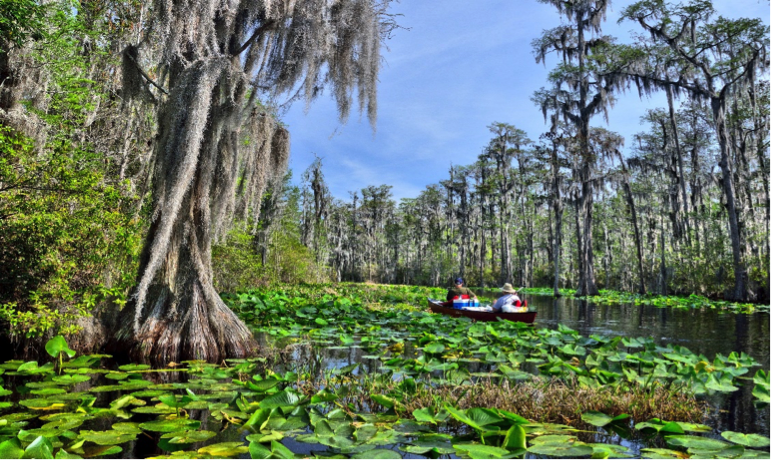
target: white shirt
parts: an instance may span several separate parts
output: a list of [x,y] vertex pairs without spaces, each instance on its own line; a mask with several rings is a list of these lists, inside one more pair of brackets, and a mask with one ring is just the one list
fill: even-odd
[[519,297],[515,294],[506,294],[497,299],[497,300],[493,306],[493,311],[502,311],[504,308],[504,306],[513,306],[517,301],[521,301]]

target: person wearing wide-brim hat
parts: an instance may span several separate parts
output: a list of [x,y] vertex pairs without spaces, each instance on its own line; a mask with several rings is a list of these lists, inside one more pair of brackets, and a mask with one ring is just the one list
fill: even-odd
[[493,311],[500,311],[506,313],[516,313],[526,311],[527,307],[523,307],[521,300],[518,296],[516,291],[510,283],[505,283],[501,290],[505,294],[498,299],[493,306]]
[[517,292],[510,283],[505,283],[503,287],[501,289],[502,292],[510,294],[517,294]]

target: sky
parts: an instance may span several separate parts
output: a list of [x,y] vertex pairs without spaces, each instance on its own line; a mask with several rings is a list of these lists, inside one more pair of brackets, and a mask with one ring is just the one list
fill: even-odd
[[[447,179],[450,166],[472,164],[492,136],[487,127],[494,122],[509,123],[525,131],[533,141],[548,129],[541,112],[530,99],[535,91],[547,85],[547,74],[557,63],[556,56],[547,57],[546,65],[536,64],[530,43],[545,30],[559,25],[560,18],[555,8],[530,0],[402,0],[392,5],[391,12],[400,14],[396,21],[406,29],[396,30],[382,51],[384,61],[379,78],[378,95],[378,121],[374,132],[366,117],[353,110],[347,123],[340,122],[329,91],[317,99],[306,113],[303,101],[295,104],[282,116],[291,134],[291,153],[289,165],[294,175],[293,183],[299,184],[301,175],[317,156],[322,158],[325,178],[333,197],[348,200],[351,192],[372,185],[391,184],[394,199],[417,197],[426,186]],[[648,108],[665,107],[666,99],[662,93],[640,99],[635,89],[617,97],[617,102],[610,112],[608,125],[599,114],[592,123],[624,135],[628,147],[634,134],[644,130],[639,119]],[[769,23],[769,0],[716,0],[714,5],[719,14],[728,17],[759,17]],[[632,33],[641,33],[640,26],[630,22],[617,23],[620,12],[630,1],[615,0],[611,5],[602,33],[614,36],[621,42],[629,42]]]

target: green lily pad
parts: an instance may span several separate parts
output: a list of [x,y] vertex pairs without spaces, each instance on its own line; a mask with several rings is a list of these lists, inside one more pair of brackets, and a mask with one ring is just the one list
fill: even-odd
[[705,449],[689,448],[688,451],[692,458],[718,458],[723,459],[742,458],[745,452],[745,448],[740,445],[733,445],[721,450],[711,450]]
[[684,452],[673,450],[661,448],[646,448],[641,450],[641,454],[642,458],[651,459],[685,459],[691,457]]
[[113,430],[106,431],[98,431],[85,433],[81,432],[81,437],[85,440],[103,446],[109,446],[123,443],[136,439],[137,433],[133,432],[128,432]]
[[66,407],[66,402],[59,400],[43,398],[32,398],[30,399],[26,399],[19,402],[20,405],[27,407],[31,409],[44,411],[51,410],[60,410]]
[[588,444],[593,450],[592,458],[629,458],[633,456],[627,454],[628,450],[626,447],[618,445],[610,444],[592,443]]
[[153,414],[175,414],[176,410],[164,404],[159,404],[154,406],[136,407],[130,411],[136,413]]
[[200,421],[183,418],[177,418],[179,419],[163,420],[158,420],[139,424],[139,427],[146,431],[165,432],[172,432],[198,429],[201,423]]
[[66,393],[66,390],[61,388],[43,388],[41,389],[36,389],[31,391],[30,393],[35,395],[42,396],[58,395],[59,394]]
[[175,444],[187,444],[205,441],[217,435],[217,433],[205,430],[201,430],[199,431],[183,431],[166,433],[160,437],[163,438],[170,438],[168,443]]
[[251,459],[266,459],[270,458],[272,454],[271,450],[264,446],[258,442],[252,440],[248,447]]
[[231,457],[245,453],[249,451],[249,447],[240,442],[222,442],[203,447],[198,449],[198,453],[207,455],[213,457]]
[[666,441],[670,446],[701,449],[708,450],[721,450],[731,445],[728,443],[714,439],[705,437],[686,435],[676,435],[672,436],[666,436]]
[[464,452],[472,459],[485,459],[506,458],[510,458],[511,454],[508,450],[498,447],[479,444],[454,444],[453,446],[457,451]]
[[355,459],[402,459],[402,457],[399,453],[392,450],[384,449],[372,449],[352,455],[350,458]]
[[536,444],[528,448],[526,451],[540,455],[546,455],[556,457],[563,457],[576,458],[591,455],[594,451],[592,447],[582,443],[576,442],[571,444],[555,443],[544,443]]
[[264,443],[272,441],[279,441],[284,438],[283,434],[277,431],[272,431],[269,433],[259,433],[247,435],[245,438],[248,441],[253,442]]
[[615,417],[609,416],[601,412],[595,411],[588,411],[581,415],[581,418],[583,421],[597,427],[602,427],[612,423],[616,423],[625,420],[629,418],[629,414],[622,414]]
[[762,448],[770,445],[771,441],[768,437],[757,434],[745,434],[729,431],[724,431],[720,435],[730,442],[744,446],[756,448]]
[[123,371],[127,371],[131,372],[141,370],[146,370],[151,368],[151,366],[144,364],[126,364],[128,365],[123,365],[119,366],[119,369]]
[[139,428],[139,424],[134,422],[120,422],[112,425],[112,430],[129,433],[140,433],[143,431]]
[[90,458],[100,456],[105,456],[114,455],[122,452],[123,449],[119,446],[109,446],[95,445],[91,445],[83,448],[85,457]]
[[446,347],[442,344],[437,342],[431,342],[425,346],[423,350],[425,353],[434,354],[439,354],[445,351]]
[[69,385],[88,381],[92,378],[86,375],[70,374],[63,375],[52,377],[52,381],[60,385]]

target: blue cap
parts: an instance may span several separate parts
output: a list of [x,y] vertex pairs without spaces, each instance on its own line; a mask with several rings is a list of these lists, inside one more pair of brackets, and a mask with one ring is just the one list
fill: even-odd
[[463,284],[464,282],[464,280],[460,277],[459,277],[455,279],[455,284]]

